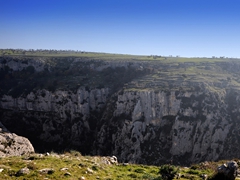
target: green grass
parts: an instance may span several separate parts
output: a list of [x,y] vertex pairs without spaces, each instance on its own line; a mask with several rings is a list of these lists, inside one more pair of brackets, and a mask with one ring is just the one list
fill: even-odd
[[182,57],[177,57],[154,55],[142,55],[120,54],[107,53],[97,52],[87,52],[83,51],[63,50],[56,51],[54,50],[46,50],[42,51],[38,50],[30,51],[32,50],[27,50],[7,49],[0,49],[0,56],[13,56],[34,57],[78,57],[94,59],[111,60],[130,60],[151,61],[158,61],[166,63],[175,63],[177,62],[184,63],[195,62],[193,63],[212,62],[219,62],[231,60],[228,58],[218,58],[194,57],[190,58]]
[[[89,180],[102,179],[149,179],[150,176],[152,180],[153,179],[159,177],[158,171],[158,167],[154,166],[132,165],[134,164],[122,165],[124,164],[112,165],[108,165],[104,163],[101,157],[82,156],[77,153],[67,153],[59,155],[53,153],[49,156],[42,156],[41,158],[39,154],[35,154],[28,157],[12,157],[2,158],[0,162],[0,168],[4,169],[0,174],[0,179],[17,179],[21,180],[26,179],[46,179],[44,178],[53,179],[80,179],[82,176]],[[26,167],[27,167],[31,170],[29,174],[18,177],[16,174],[20,169]],[[45,168],[49,168],[54,169],[54,173],[50,174],[43,174],[38,171]],[[65,175],[67,171],[72,175]],[[60,170],[63,168],[69,168],[66,170]]]
[[[50,153],[50,155],[48,156],[37,154],[33,154],[28,156],[14,157],[8,157],[0,159],[0,169],[4,170],[0,173],[0,179],[6,179],[11,180],[15,179],[22,180],[34,179],[38,180],[49,179],[60,179],[77,180],[83,177],[88,180],[94,180],[98,179],[107,180],[129,180],[133,179],[144,180],[159,180],[163,179],[160,173],[160,169],[166,169],[169,165],[156,166],[136,164],[121,164],[123,163],[109,165],[104,163],[103,158],[105,157],[95,156],[82,156],[79,152],[75,151],[71,151],[63,154]],[[188,179],[200,180],[202,175],[205,174],[209,177],[212,177],[216,171],[217,167],[227,161],[222,161],[218,162],[209,162],[205,163],[195,164],[190,167],[170,166],[178,171],[174,179],[178,178],[183,180]],[[30,169],[30,173],[25,175],[17,176],[17,172],[21,169],[26,167]],[[55,172],[47,174],[41,173],[38,171],[45,168],[51,168]]]

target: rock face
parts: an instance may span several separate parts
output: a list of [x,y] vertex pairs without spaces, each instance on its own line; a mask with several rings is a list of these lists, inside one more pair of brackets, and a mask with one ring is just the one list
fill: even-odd
[[[57,91],[53,93],[46,90],[39,90],[35,93],[31,92],[25,97],[14,98],[10,96],[4,95],[1,100],[0,104],[0,108],[11,110],[9,111],[2,111],[2,118],[4,115],[4,124],[12,128],[12,131],[20,133],[27,137],[29,133],[33,135],[28,137],[33,143],[34,147],[41,151],[52,150],[50,149],[60,150],[64,148],[72,149],[73,148],[81,147],[83,151],[89,152],[90,143],[91,143],[90,139],[94,137],[93,129],[95,129],[98,118],[106,102],[108,94],[108,89],[94,89],[89,91],[84,89],[78,89],[76,93],[65,91]],[[22,127],[28,127],[26,134],[22,131]],[[21,126],[14,126],[15,123],[19,124]]]
[[5,67],[6,66],[10,67],[8,68],[14,71],[20,71],[27,68],[28,67],[33,67],[35,71],[40,72],[38,71],[43,71],[44,69],[48,67],[42,58],[38,58],[32,59],[24,60],[17,58],[5,58],[4,61],[1,57],[0,59],[0,63],[1,61],[0,68],[0,69]]
[[[0,118],[2,123],[11,131],[28,138],[38,152],[55,151],[61,151],[73,149],[79,150],[83,154],[88,154],[110,156],[115,155],[119,162],[125,162],[155,164],[169,163],[180,164],[189,164],[209,160],[239,158],[240,145],[240,97],[239,72],[240,62],[224,62],[216,64],[208,63],[194,64],[196,63],[175,63],[163,64],[144,62],[132,62],[122,61],[116,62],[91,60],[71,59],[54,61],[41,60],[23,62],[17,61],[15,65],[11,58],[6,60],[1,60],[4,77],[0,82],[7,87],[0,91]],[[62,88],[50,89],[40,87],[49,87],[42,84],[41,75],[50,75],[55,85]],[[13,95],[18,89],[24,82],[24,78],[30,75],[32,89],[26,90],[22,88],[22,93]],[[71,89],[76,82],[80,85],[75,89]],[[34,67],[35,71],[27,68],[26,64]],[[23,78],[19,83],[16,74]],[[121,84],[117,86],[111,86],[112,83]],[[63,85],[71,81],[67,87]],[[7,82],[11,78],[11,85]],[[18,87],[12,88],[12,84]],[[59,78],[60,74],[65,74]],[[60,65],[67,62],[68,64]],[[75,74],[71,74],[73,70]]]
[[[99,146],[98,153],[110,153],[117,154],[121,160],[137,163],[149,163],[154,162],[157,164],[168,162],[187,164],[194,162],[198,162],[206,160],[215,160],[232,156],[234,153],[231,148],[237,148],[234,144],[230,144],[240,135],[233,134],[233,130],[238,131],[236,127],[239,122],[238,118],[239,110],[237,106],[239,95],[233,97],[233,92],[224,92],[221,96],[207,92],[164,92],[144,91],[136,92],[128,91],[118,95],[113,109],[109,108],[105,113],[109,114],[110,120],[106,119],[102,119],[103,125],[99,133],[97,143]],[[234,106],[235,108],[230,110],[229,106]],[[224,100],[225,103],[220,103]]]
[[11,156],[17,156],[27,154],[34,153],[34,149],[32,145],[28,139],[17,135],[13,133],[11,133],[5,128],[1,122],[0,123],[0,157]]

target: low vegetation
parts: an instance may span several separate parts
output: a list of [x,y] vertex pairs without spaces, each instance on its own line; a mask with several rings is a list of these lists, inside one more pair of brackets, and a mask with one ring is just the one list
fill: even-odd
[[217,167],[225,161],[217,162],[206,162],[193,165],[189,167],[183,167],[171,165],[154,166],[146,165],[122,163],[111,164],[107,163],[106,158],[97,156],[82,156],[78,151],[73,151],[62,154],[48,153],[46,155],[38,154],[34,154],[27,156],[0,158],[0,179],[7,179],[9,180],[14,179],[22,180],[33,179],[37,180],[48,179],[52,179],[85,180],[94,180],[98,179],[107,180],[126,180],[130,179],[153,180],[165,180],[180,179],[185,180],[189,179],[191,180],[210,179],[215,176]]

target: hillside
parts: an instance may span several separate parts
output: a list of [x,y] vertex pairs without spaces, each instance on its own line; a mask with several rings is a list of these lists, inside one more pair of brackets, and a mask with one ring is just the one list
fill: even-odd
[[215,161],[221,159],[239,158],[240,133],[240,111],[239,107],[240,99],[240,75],[239,71],[240,63],[239,59],[215,58],[193,58],[150,56],[138,56],[100,53],[44,50],[33,51],[17,50],[0,50],[0,120],[10,131],[29,139],[37,152],[77,150],[83,154],[107,156],[114,155],[122,162],[160,165],[164,163],[169,163],[185,165],[206,161]]
[[[78,152],[72,151],[61,154],[53,153],[40,154],[36,154],[14,157],[1,158],[0,167],[0,179],[16,179],[20,180],[27,179],[34,179],[38,180],[45,179],[58,179],[81,180],[94,180],[98,179],[109,180],[123,180],[137,179],[146,180],[164,180],[165,171],[159,169],[169,170],[168,172],[173,174],[174,179],[186,180],[191,179],[197,180],[206,179],[213,180],[216,175],[216,168],[226,161],[216,162],[206,162],[199,164],[194,164],[189,167],[174,166],[172,165],[152,166],[113,162],[115,163],[110,162],[111,157],[90,156],[83,156]],[[239,177],[235,178],[239,180]]]

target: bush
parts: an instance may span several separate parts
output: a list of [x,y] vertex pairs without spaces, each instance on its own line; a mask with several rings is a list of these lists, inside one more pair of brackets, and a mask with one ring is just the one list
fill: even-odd
[[200,175],[201,173],[202,172],[197,170],[191,169],[189,169],[188,172],[190,174]]
[[137,178],[137,175],[133,173],[132,173],[128,175],[129,177],[133,178]]
[[161,176],[155,177],[151,176],[153,175],[148,174],[144,174],[142,177],[142,179],[151,180],[162,180],[162,177]]
[[133,170],[137,173],[144,173],[144,169],[139,168],[137,169]]
[[209,180],[231,180],[227,178],[224,174],[220,173],[218,173],[214,174],[211,178],[210,176]]
[[172,180],[178,172],[179,170],[178,168],[172,165],[163,165],[162,167],[161,165],[159,172],[162,176],[163,179],[166,180]]
[[33,74],[35,72],[35,68],[33,66],[29,66],[25,68],[25,71],[31,74]]

